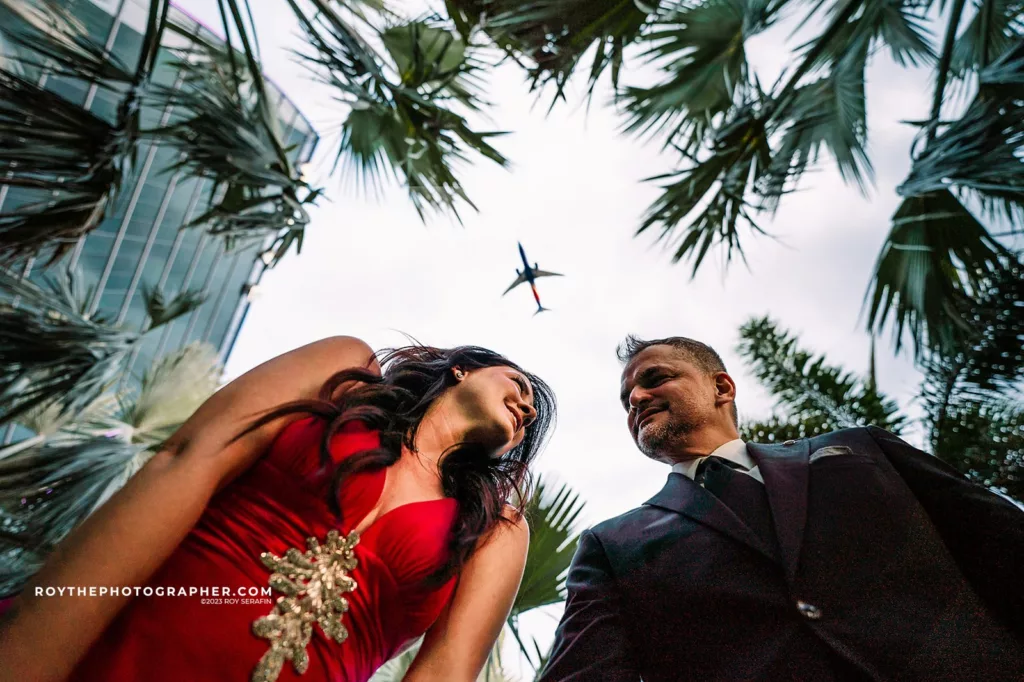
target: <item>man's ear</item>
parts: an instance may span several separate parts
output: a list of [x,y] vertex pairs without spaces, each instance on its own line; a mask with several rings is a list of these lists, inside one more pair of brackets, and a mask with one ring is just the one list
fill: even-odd
[[716,393],[716,406],[728,402],[734,402],[736,397],[736,385],[730,375],[725,372],[716,372],[713,377]]

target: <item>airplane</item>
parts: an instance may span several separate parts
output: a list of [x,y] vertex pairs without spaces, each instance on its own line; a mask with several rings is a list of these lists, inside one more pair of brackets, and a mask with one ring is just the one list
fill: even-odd
[[523,271],[516,269],[518,277],[505,291],[502,295],[503,296],[517,286],[526,282],[530,284],[531,289],[538,308],[534,315],[544,311],[551,310],[541,305],[540,298],[535,285],[535,280],[537,277],[550,276],[564,276],[558,273],[543,271],[539,269],[536,262],[532,268],[529,264],[522,243],[518,243],[518,248],[524,267]]

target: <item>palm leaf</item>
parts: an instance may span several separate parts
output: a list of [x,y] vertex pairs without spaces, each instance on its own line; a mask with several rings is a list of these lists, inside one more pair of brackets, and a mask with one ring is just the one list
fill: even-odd
[[161,290],[143,287],[143,295],[150,321],[147,331],[165,325],[182,316],[196,309],[206,301],[206,295],[196,291],[188,290],[182,291],[174,297],[168,300]]
[[16,18],[17,24],[9,29],[5,25],[5,35],[11,43],[24,50],[15,58],[20,64],[63,77],[95,82],[102,87],[108,87],[112,84],[130,84],[135,80],[136,72],[89,36],[86,27],[65,7],[51,0],[18,1],[0,0],[0,5]]
[[990,64],[997,55],[1003,54],[1024,37],[1024,25],[1021,20],[1024,4],[1018,0],[977,0],[972,3],[975,13],[965,30],[958,36],[952,52],[951,70],[957,77],[964,78],[981,70]]
[[108,485],[110,479],[142,450],[142,446],[126,443],[117,439],[99,437],[71,443],[44,443],[0,460],[0,596],[16,593],[41,566],[55,545],[87,516]]
[[[931,31],[926,27],[930,2],[917,0],[890,0],[882,2],[873,2],[866,0],[858,0],[850,3],[837,3],[828,12],[833,18],[842,13],[849,13],[849,19],[837,25],[838,29],[829,39],[821,44],[823,48],[819,57],[820,63],[833,65],[854,55],[859,55],[866,60],[868,56],[882,48],[888,48],[893,61],[902,66],[916,67],[932,64],[937,58],[931,43]],[[813,41],[802,47],[806,49],[817,43]]]
[[666,131],[668,142],[692,152],[703,141],[714,118],[730,110],[750,77],[744,46],[746,39],[771,25],[778,5],[767,0],[712,0],[708,2],[671,3],[652,20],[650,29],[644,35],[645,50],[643,56],[653,63],[660,63],[665,78],[651,88],[627,87],[619,100],[628,115],[626,130],[643,135],[657,131]]
[[863,193],[866,180],[870,180],[873,170],[866,151],[867,135],[866,103],[864,89],[864,71],[866,60],[859,55],[851,53],[848,58],[837,61],[828,75],[802,85],[795,90],[792,103],[786,113],[787,125],[782,133],[773,159],[774,165],[764,191],[768,208],[775,210],[782,196],[790,190],[808,168],[817,162],[822,151],[827,150],[835,160],[844,181],[857,183]]
[[1020,40],[980,73],[978,93],[964,115],[947,126],[926,148],[915,161],[907,179],[897,190],[903,196],[909,197],[940,191],[951,186],[968,190],[978,195],[990,212],[1003,214],[1011,222],[1024,221],[1024,92],[1024,40]]
[[768,443],[782,443],[788,440],[797,440],[816,436],[831,432],[835,428],[826,415],[813,415],[800,421],[777,415],[774,415],[763,421],[740,421],[740,436],[745,442]]
[[104,46],[92,40],[68,12],[50,0],[12,3],[0,0],[20,20],[11,33],[14,42],[22,47],[21,66],[44,67],[56,74],[109,86],[125,84],[128,88],[113,125],[6,68],[0,68],[0,172],[5,173],[5,184],[37,189],[49,194],[0,216],[0,261],[10,263],[52,247],[51,265],[70,247],[100,223],[126,179],[134,161],[139,121],[137,92],[151,73],[170,4],[162,0],[151,1],[138,64],[133,72],[108,54]]
[[[240,64],[236,56],[217,46],[201,43],[198,47],[180,55],[175,64],[182,75],[182,87],[153,87],[153,99],[163,106],[173,106],[179,115],[175,121],[163,127],[145,131],[146,135],[180,153],[180,160],[168,170],[182,170],[194,176],[211,179],[215,183],[214,196],[219,197],[210,209],[192,221],[188,227],[204,225],[210,233],[225,238],[231,246],[238,242],[262,242],[268,235],[277,237],[281,232],[301,233],[310,220],[305,207],[319,198],[319,191],[311,188],[285,158],[285,165],[281,161],[279,133],[274,126],[265,124],[260,97],[253,92],[252,71]],[[280,247],[275,254],[275,263],[284,255]]]
[[509,629],[527,660],[538,670],[543,666],[545,656],[534,640],[532,650],[527,645],[519,627],[519,617],[528,611],[564,601],[566,594],[565,579],[579,540],[576,524],[584,506],[578,495],[565,484],[554,491],[543,478],[538,477],[533,493],[526,506],[526,515],[531,529],[528,555],[523,577],[508,620]]
[[[46,289],[26,279],[18,279],[0,268],[0,357],[5,358],[0,368],[0,423],[10,422],[27,411],[38,407],[59,404],[62,412],[76,414],[92,403],[120,377],[125,362],[139,336],[137,332],[120,329],[83,314],[81,301],[68,298],[70,287],[51,280]],[[67,274],[60,278],[66,282]]]
[[974,481],[1008,495],[1019,501],[1024,501],[1024,400],[1018,395],[1011,399],[975,400],[955,400],[949,404],[943,414],[943,430],[934,434],[936,455]]
[[497,47],[505,51],[526,69],[534,89],[553,83],[556,89],[555,99],[564,98],[564,88],[589,51],[593,51],[588,76],[591,92],[604,71],[610,68],[613,85],[617,86],[626,48],[640,38],[650,18],[657,12],[660,1],[638,2],[631,0],[446,0],[448,11],[466,33],[470,27],[480,26]]
[[751,428],[764,429],[765,433],[814,435],[838,429],[873,424],[897,433],[904,427],[905,417],[899,414],[896,403],[878,392],[870,379],[863,379],[827,363],[825,356],[817,356],[799,347],[797,337],[783,330],[767,317],[751,319],[742,326],[737,350],[750,365],[755,376],[767,388],[787,417],[778,417],[764,424],[756,424]]
[[186,346],[164,357],[147,370],[142,379],[138,396],[125,401],[121,420],[131,427],[132,441],[153,446],[165,441],[213,394],[218,385],[221,372],[221,366],[216,350],[208,344],[195,343]]
[[970,329],[972,322],[962,316],[964,301],[980,289],[985,280],[997,276],[1011,256],[948,189],[906,198],[894,215],[892,228],[876,264],[874,276],[866,297],[870,304],[867,323],[869,329],[880,330],[888,322],[892,322],[894,342],[898,351],[907,331],[917,351],[926,346],[954,351],[960,335]]
[[[736,113],[733,119],[719,130],[710,156],[702,161],[689,157],[691,166],[684,170],[652,178],[648,181],[672,181],[663,186],[663,193],[649,209],[637,234],[660,225],[659,241],[675,242],[673,263],[685,258],[692,258],[694,275],[713,244],[725,244],[727,258],[731,259],[734,248],[742,256],[742,249],[739,243],[739,231],[742,224],[756,232],[763,233],[751,216],[757,209],[758,184],[763,182],[772,163],[765,123],[752,106],[747,105]],[[678,236],[680,224],[686,222],[683,236]]]
[[961,337],[961,344],[953,354],[928,353],[921,364],[925,373],[921,398],[926,424],[935,454],[973,480],[1019,500],[1024,500],[1024,396],[1020,391],[1024,374],[1024,269],[1017,263],[989,282],[969,303],[964,315],[972,321],[971,331]]
[[476,152],[505,167],[508,160],[488,143],[488,139],[501,133],[475,133],[449,103],[472,109],[479,108],[475,75],[480,67],[470,50],[433,18],[388,29],[381,37],[389,51],[390,61],[367,45],[340,13],[326,6],[313,18],[306,17],[293,1],[289,0],[299,18],[313,51],[304,55],[314,72],[337,92],[336,98],[352,108],[342,127],[336,162],[368,187],[379,187],[384,177],[393,173],[401,177],[421,218],[427,210],[449,210],[457,217],[456,201],[461,200],[473,207],[455,173],[455,167],[468,162],[468,152]]
[[12,186],[40,190],[39,198],[13,211],[0,214],[0,259],[8,263],[35,254],[48,247],[54,247],[53,261],[100,223],[129,174],[134,150],[132,129],[111,125],[88,111],[7,70],[0,69],[0,174],[4,175],[4,182]]
[[530,525],[530,540],[528,556],[523,578],[510,615],[511,620],[527,611],[563,601],[565,597],[564,581],[579,538],[575,527],[584,506],[578,495],[566,484],[553,491],[542,477],[538,477],[533,494],[526,507],[526,517]]

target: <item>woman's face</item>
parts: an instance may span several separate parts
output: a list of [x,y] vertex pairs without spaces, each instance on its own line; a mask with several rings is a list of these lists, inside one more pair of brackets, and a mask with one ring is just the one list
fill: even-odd
[[500,457],[523,441],[526,429],[536,418],[533,388],[526,376],[513,368],[505,366],[495,366],[465,371],[459,370],[463,376],[451,390],[452,405],[466,422],[465,440],[485,447],[495,457]]

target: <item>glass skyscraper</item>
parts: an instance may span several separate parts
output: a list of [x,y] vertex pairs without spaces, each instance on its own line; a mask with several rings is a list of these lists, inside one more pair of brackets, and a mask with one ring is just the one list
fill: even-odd
[[[147,324],[143,290],[159,288],[169,297],[187,289],[202,291],[208,298],[198,309],[148,336],[132,360],[132,371],[138,375],[156,358],[194,341],[205,341],[218,348],[223,360],[228,356],[248,305],[248,294],[265,267],[260,257],[264,247],[257,243],[227,251],[223,239],[206,235],[202,227],[180,229],[209,208],[214,190],[211,182],[168,170],[178,159],[175,151],[144,144],[140,147],[133,179],[121,187],[117,200],[102,223],[77,244],[65,261],[80,272],[86,285],[95,288],[89,300],[90,309],[107,319],[137,329]],[[134,68],[141,46],[149,10],[146,0],[65,0],[61,2],[86,29],[95,42],[105,45],[121,62]],[[176,55],[165,47],[186,48],[194,41],[223,43],[220,37],[173,5],[169,17],[183,35],[167,29],[153,78],[159,83],[178,88],[182,79],[173,64]],[[310,124],[271,81],[267,87],[285,147],[297,165],[309,160],[318,139]],[[113,122],[120,100],[118,92],[43,72],[27,73],[50,89]],[[24,190],[2,187],[0,191],[0,213],[39,198]],[[143,128],[175,120],[175,110],[150,108],[142,110]],[[44,274],[30,262],[23,273],[34,279]],[[0,7],[0,27],[12,25],[8,21]],[[8,53],[11,46],[0,45]]]

